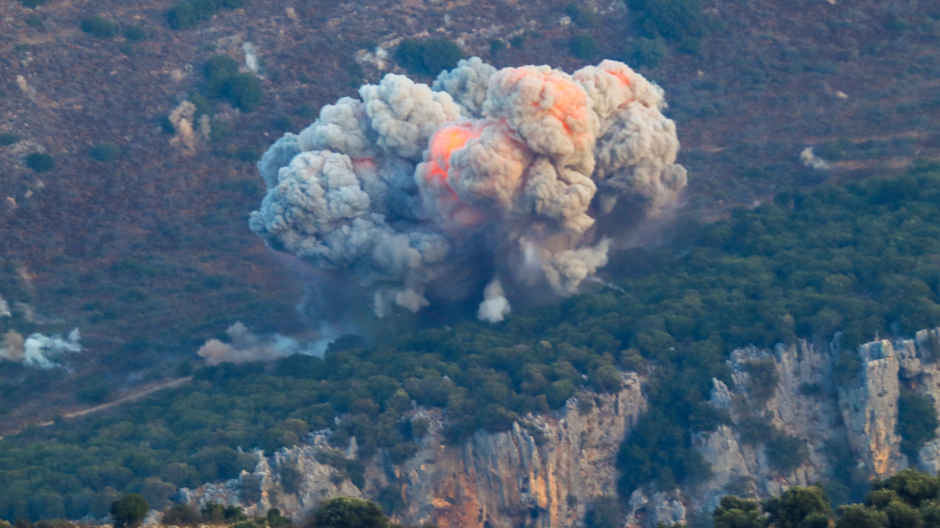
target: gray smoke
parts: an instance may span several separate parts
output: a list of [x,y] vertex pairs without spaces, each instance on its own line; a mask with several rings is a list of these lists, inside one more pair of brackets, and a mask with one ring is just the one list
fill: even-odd
[[261,337],[252,333],[239,321],[227,328],[227,333],[230,342],[226,343],[217,339],[209,339],[196,353],[210,365],[217,365],[224,362],[241,363],[252,361],[270,361],[298,353],[320,357],[324,356],[326,348],[335,337],[323,335],[319,341],[302,346],[297,340],[277,334]]
[[511,309],[503,286],[510,283],[512,295],[525,295],[526,288],[548,285],[558,296],[574,294],[581,283],[606,264],[611,241],[595,224],[599,216],[624,213],[633,218],[656,216],[673,205],[687,181],[685,169],[675,163],[679,146],[674,123],[663,115],[664,92],[622,63],[609,61],[568,74],[542,65],[497,70],[474,57],[441,74],[431,88],[400,75],[387,74],[379,84],[360,87],[360,99],[344,98],[322,109],[319,118],[297,136],[288,133],[272,146],[257,166],[269,189],[259,211],[252,213],[249,226],[274,247],[294,253],[317,267],[342,271],[369,292],[376,316],[388,316],[399,306],[415,312],[429,305],[431,298],[455,298],[469,294],[457,285],[476,283],[470,294],[479,295],[484,277],[491,277],[477,315],[486,321],[499,322]]
[[71,331],[65,339],[59,335],[47,336],[39,333],[35,333],[24,339],[16,330],[10,330],[4,335],[0,349],[0,359],[22,363],[24,365],[47,369],[62,366],[58,361],[66,355],[78,353],[82,351],[80,344],[80,331],[76,328]]

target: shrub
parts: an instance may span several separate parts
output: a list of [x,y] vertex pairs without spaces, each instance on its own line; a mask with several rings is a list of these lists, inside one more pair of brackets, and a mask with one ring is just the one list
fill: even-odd
[[101,142],[96,145],[89,153],[91,157],[100,162],[111,162],[118,158],[120,154],[120,147],[116,144],[112,142]]
[[199,512],[188,504],[178,504],[164,510],[163,525],[168,526],[172,525],[183,526],[192,526],[200,523],[201,519]]
[[285,493],[294,494],[298,492],[303,481],[303,475],[298,468],[296,462],[286,462],[278,467],[278,474],[280,477],[281,486]]
[[150,37],[147,31],[143,26],[137,25],[125,27],[124,34],[125,38],[130,41],[137,42],[145,40]]
[[0,147],[8,146],[18,142],[22,139],[22,136],[14,132],[4,132],[0,134]]
[[80,23],[81,30],[97,38],[112,38],[118,35],[118,27],[117,23],[101,15],[96,15],[83,19]]
[[111,395],[111,387],[110,383],[103,379],[97,379],[88,383],[77,392],[77,400],[84,403],[100,403],[106,400]]
[[373,502],[352,497],[340,497],[323,502],[313,517],[312,528],[388,528],[388,520],[383,514],[381,507]]
[[775,360],[768,358],[757,361],[748,361],[743,364],[743,368],[749,375],[748,380],[746,385],[749,395],[756,406],[762,406],[773,396],[779,383],[779,374],[777,373]]
[[435,76],[442,71],[456,67],[458,61],[465,57],[459,45],[448,39],[440,38],[438,39],[431,39],[421,42],[409,39],[403,40],[396,50],[396,59],[401,67],[413,73],[421,75],[431,75]]
[[581,34],[574,37],[571,42],[571,49],[572,53],[576,58],[584,60],[591,60],[597,55],[599,51],[597,47],[596,42],[593,36],[589,34]]
[[178,30],[194,27],[197,21],[195,8],[191,2],[187,1],[181,1],[176,4],[167,14],[168,23],[171,29]]
[[591,509],[586,513],[584,524],[586,528],[617,528],[623,525],[622,513],[619,502],[615,496],[600,496],[595,499]]
[[681,41],[686,38],[701,38],[703,31],[703,17],[701,0],[627,0],[627,4],[630,9],[638,14],[637,20],[641,28],[648,36],[653,37],[661,36],[672,41]]
[[25,157],[25,161],[26,165],[35,172],[42,173],[50,171],[55,167],[55,161],[53,157],[46,153],[34,152]]
[[637,66],[656,67],[667,57],[667,48],[662,40],[641,37],[627,44],[625,52],[625,58],[627,62]]
[[136,528],[145,518],[149,510],[149,505],[142,495],[133,493],[124,495],[122,498],[111,504],[110,513],[114,521],[115,528]]
[[781,474],[787,475],[802,465],[805,461],[807,457],[807,451],[803,440],[797,437],[780,432],[776,433],[765,443],[765,451],[771,468]]
[[896,426],[896,432],[901,438],[900,449],[909,459],[912,464],[918,459],[918,453],[921,447],[928,441],[936,438],[936,430],[938,426],[938,418],[933,400],[930,396],[921,394],[902,388],[898,400],[898,420]]
[[811,517],[817,517],[821,514],[827,518],[830,511],[829,499],[821,487],[814,486],[805,488],[801,487],[795,487],[788,490],[779,497],[768,499],[763,504],[763,509],[768,515],[769,524],[777,528],[805,528],[804,520]]
[[45,4],[47,0],[21,0],[22,6],[29,8],[35,8]]
[[592,9],[580,6],[575,3],[570,3],[565,7],[565,12],[571,19],[574,23],[583,28],[589,29],[597,27],[600,19],[596,11]]

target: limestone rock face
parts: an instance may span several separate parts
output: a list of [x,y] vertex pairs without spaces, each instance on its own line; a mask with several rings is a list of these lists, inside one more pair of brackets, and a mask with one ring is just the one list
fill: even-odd
[[[861,472],[881,479],[913,464],[934,474],[940,469],[940,438],[925,444],[916,461],[909,461],[899,450],[897,399],[903,387],[940,399],[940,329],[918,332],[914,340],[874,341],[847,353],[834,344],[801,342],[768,350],[751,347],[733,351],[727,362],[731,375],[726,381],[714,380],[709,402],[729,418],[711,432],[692,431],[692,444],[712,467],[712,477],[691,490],[658,490],[650,485],[634,492],[626,503],[624,528],[655,528],[658,523],[706,526],[722,495],[732,494],[762,499],[779,495],[792,486],[804,486],[834,478],[833,455],[854,457]],[[346,474],[317,460],[317,452],[328,448],[329,431],[312,434],[305,443],[262,458],[252,474],[244,472],[237,480],[181,491],[180,499],[201,506],[208,502],[240,505],[256,515],[274,506],[298,520],[315,510],[322,501],[345,494],[374,500],[393,489],[401,492],[403,505],[394,512],[394,521],[414,525],[430,521],[443,528],[579,527],[597,495],[616,495],[616,453],[647,407],[639,376],[626,372],[622,391],[616,394],[582,393],[548,416],[528,416],[509,431],[494,433],[480,431],[460,445],[446,445],[442,437],[443,410],[414,410],[432,423],[415,456],[396,466],[381,452],[366,463],[362,490],[351,483]],[[783,464],[768,445],[781,437],[804,453],[801,465]],[[846,353],[858,354],[858,371],[836,376],[837,366]],[[770,438],[753,434],[756,421],[774,429]],[[344,456],[355,457],[354,439]]]
[[[406,505],[395,512],[394,521],[415,525],[430,521],[443,528],[513,528],[522,524],[544,528],[581,525],[586,510],[597,495],[616,495],[616,454],[624,438],[647,408],[636,373],[625,373],[623,389],[617,394],[582,393],[568,401],[564,408],[547,416],[528,416],[524,427],[517,422],[510,431],[495,433],[479,432],[457,447],[445,445],[441,433],[443,423],[440,410],[416,411],[432,422],[417,454],[399,466],[391,463],[381,453],[366,464],[366,484],[361,491],[336,469],[317,461],[316,452],[328,448],[328,432],[312,434],[306,444],[280,450],[272,458],[263,457],[254,471],[222,484],[207,484],[195,490],[181,490],[180,499],[200,507],[209,502],[241,505],[248,513],[261,515],[273,506],[298,520],[315,510],[322,501],[344,495],[376,499],[383,488],[392,484],[400,488]],[[303,477],[299,486],[285,486],[283,467],[296,467]],[[680,501],[670,507],[685,512]]]

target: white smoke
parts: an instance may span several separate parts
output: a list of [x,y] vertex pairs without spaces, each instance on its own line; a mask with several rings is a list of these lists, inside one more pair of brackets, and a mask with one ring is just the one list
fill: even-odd
[[506,298],[500,282],[497,277],[484,289],[484,300],[480,305],[478,311],[478,319],[493,323],[500,322],[510,313],[511,309],[509,302]]
[[189,101],[184,101],[171,112],[168,118],[176,132],[174,136],[170,141],[171,145],[182,147],[187,154],[193,154],[195,150],[196,137],[193,125],[194,116],[196,109],[195,105]]
[[8,317],[12,316],[9,306],[8,302],[2,297],[0,297],[0,318],[4,317]]
[[224,362],[241,363],[252,361],[269,361],[274,360],[298,353],[323,357],[327,346],[336,337],[324,335],[320,340],[307,346],[303,346],[296,340],[276,333],[269,337],[258,336],[249,331],[243,323],[237,322],[228,328],[226,332],[229,338],[229,344],[217,339],[211,339],[201,346],[197,353],[200,357],[204,358],[209,365],[217,365]]
[[82,348],[79,343],[80,339],[80,331],[76,328],[71,331],[65,339],[58,335],[46,336],[37,332],[24,339],[18,332],[11,330],[5,334],[0,349],[0,359],[22,363],[27,366],[33,366],[48,369],[62,365],[56,361],[66,355],[82,352]]
[[609,61],[568,74],[542,65],[498,70],[474,57],[441,74],[431,88],[400,75],[387,74],[379,84],[360,87],[360,99],[344,98],[322,109],[319,118],[297,136],[286,134],[269,149],[257,166],[269,189],[259,211],[251,214],[250,227],[276,248],[286,250],[321,268],[345,271],[370,293],[377,316],[389,315],[399,306],[415,312],[431,304],[428,295],[452,299],[479,294],[484,276],[491,278],[478,314],[482,320],[498,321],[510,311],[505,284],[515,289],[545,284],[558,295],[575,294],[581,282],[605,265],[611,241],[595,221],[602,216],[625,213],[632,218],[652,217],[674,205],[687,182],[686,170],[675,162],[679,146],[674,123],[662,114],[664,92],[622,63]]
[[830,164],[825,160],[815,155],[813,151],[813,147],[807,147],[800,153],[800,159],[804,166],[818,170],[826,170],[830,169]]
[[259,72],[259,64],[255,48],[251,42],[245,42],[243,45],[243,49],[245,56],[245,67],[248,71],[257,75]]

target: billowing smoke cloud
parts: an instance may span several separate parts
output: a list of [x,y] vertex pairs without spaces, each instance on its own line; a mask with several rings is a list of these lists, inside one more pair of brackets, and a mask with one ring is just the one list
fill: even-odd
[[328,332],[324,331],[324,337],[314,343],[304,346],[294,339],[277,334],[267,337],[260,337],[249,331],[245,325],[240,322],[236,322],[227,329],[230,344],[217,339],[210,339],[197,352],[200,357],[204,358],[209,365],[217,365],[224,362],[241,363],[252,361],[270,361],[298,353],[323,357],[327,347],[335,336],[326,336]]
[[807,147],[800,153],[800,159],[804,166],[818,170],[826,170],[830,169],[830,164],[825,160],[815,155],[812,147]]
[[249,226],[272,246],[295,254],[316,266],[345,273],[371,293],[375,313],[382,318],[400,306],[414,312],[430,304],[429,299],[477,295],[487,282],[478,314],[481,319],[497,323],[510,312],[508,297],[543,284],[559,295],[573,295],[581,283],[606,264],[611,241],[596,222],[601,216],[625,213],[633,219],[658,215],[673,205],[687,181],[685,169],[675,163],[679,146],[674,123],[663,115],[664,92],[622,63],[609,61],[568,74],[543,65],[498,70],[475,57],[440,75],[431,87],[394,74],[359,90],[360,99],[345,98],[323,108],[318,119],[298,135],[288,134],[273,144],[257,166],[269,189],[259,211],[252,213]]
[[82,348],[79,343],[80,339],[80,331],[76,328],[71,331],[65,339],[58,335],[47,336],[36,332],[25,339],[15,330],[9,330],[3,337],[0,349],[0,359],[22,363],[27,366],[33,366],[45,369],[61,366],[57,361],[65,355],[81,352]]
[[511,311],[510,304],[506,298],[500,282],[497,277],[484,289],[484,300],[480,305],[478,311],[478,319],[494,323],[502,321]]

